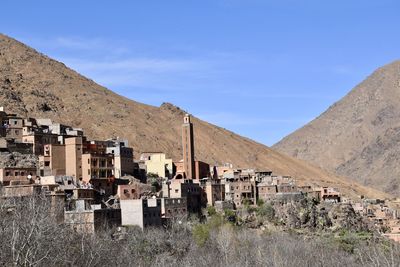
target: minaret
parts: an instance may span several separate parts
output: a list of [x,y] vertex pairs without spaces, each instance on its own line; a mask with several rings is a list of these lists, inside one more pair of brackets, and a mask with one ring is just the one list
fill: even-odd
[[194,151],[194,146],[193,125],[190,119],[190,115],[186,114],[184,118],[184,122],[182,126],[182,135],[183,157],[183,161],[185,174],[187,179],[194,179],[195,177],[195,172]]

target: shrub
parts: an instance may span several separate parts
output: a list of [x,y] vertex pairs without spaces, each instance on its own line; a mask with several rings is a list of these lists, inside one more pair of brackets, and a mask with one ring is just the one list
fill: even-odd
[[272,205],[267,203],[266,203],[261,206],[257,208],[257,215],[263,218],[265,218],[269,221],[273,221],[275,217],[275,211]]
[[192,233],[195,241],[198,246],[203,247],[207,241],[210,237],[210,229],[209,225],[205,224],[198,224],[193,227],[193,229]]

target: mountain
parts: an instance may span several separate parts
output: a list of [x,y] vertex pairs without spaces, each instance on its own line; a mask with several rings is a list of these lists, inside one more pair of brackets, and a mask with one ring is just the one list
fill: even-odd
[[396,61],[378,69],[357,86],[347,95],[317,118],[302,128],[289,135],[272,147],[275,149],[300,159],[306,160],[338,175],[343,175],[363,184],[399,196],[400,176],[400,61]]
[[[89,138],[102,139],[118,136],[127,138],[134,149],[136,157],[140,152],[153,151],[162,151],[175,160],[181,160],[181,125],[186,112],[171,104],[165,103],[158,107],[142,104],[118,95],[73,71],[60,62],[55,61],[17,41],[4,35],[0,35],[0,106],[3,105],[7,111],[14,112],[20,115],[41,118],[50,118],[54,121],[83,128]],[[335,186],[352,195],[361,194],[375,196],[387,196],[379,192],[359,185],[329,173],[302,161],[279,153],[261,144],[222,128],[193,117],[195,136],[196,158],[211,164],[231,163],[238,167],[252,167],[273,170],[276,174],[291,175],[300,181],[313,182],[323,185]]]

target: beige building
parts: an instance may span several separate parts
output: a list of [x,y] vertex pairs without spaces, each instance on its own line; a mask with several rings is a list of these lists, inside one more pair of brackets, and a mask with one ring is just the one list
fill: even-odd
[[121,221],[123,226],[132,226],[136,225],[143,229],[147,227],[154,226],[162,226],[161,215],[161,199],[127,199],[120,201],[121,213]]
[[202,184],[202,187],[206,197],[206,204],[209,205],[214,206],[215,202],[218,201],[224,201],[225,199],[225,184],[221,184],[221,180],[209,180]]
[[39,168],[40,176],[49,176],[66,175],[66,153],[64,145],[57,145],[54,144],[50,145],[44,145],[44,154],[41,156],[39,156]]
[[134,173],[133,148],[128,147],[128,140],[116,139],[112,139],[108,140],[109,143],[105,153],[114,155],[114,174],[115,178],[120,178],[126,175],[133,175]]
[[32,179],[36,178],[36,168],[22,168],[12,167],[9,167],[5,168],[1,168],[0,171],[0,183],[5,186],[10,184],[10,182],[15,181],[28,181],[28,177],[29,175]]
[[37,155],[42,155],[44,152],[44,146],[47,144],[59,144],[58,137],[57,135],[49,133],[44,133],[40,131],[32,131],[28,129],[31,127],[24,127],[23,129],[24,133],[22,137],[22,142],[25,143],[31,144],[33,147],[33,153]]
[[172,178],[173,172],[173,163],[172,159],[167,159],[165,154],[163,153],[154,153],[156,154],[151,154],[145,162],[146,168],[147,173],[151,173],[156,174],[160,177],[167,178]]
[[66,174],[68,176],[72,176],[78,179],[82,178],[82,165],[83,143],[83,138],[81,137],[73,137],[65,139],[65,144]]
[[162,196],[166,198],[187,198],[187,208],[188,212],[193,213],[197,213],[201,211],[201,200],[202,190],[199,184],[194,182],[190,179],[172,179],[163,184],[162,189]]
[[105,179],[109,178],[113,176],[114,168],[113,159],[113,155],[105,154],[82,154],[82,167],[81,165],[82,172],[82,179],[84,182],[88,182],[92,179]]

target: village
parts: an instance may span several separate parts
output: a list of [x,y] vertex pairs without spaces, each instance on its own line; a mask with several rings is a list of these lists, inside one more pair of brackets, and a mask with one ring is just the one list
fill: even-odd
[[400,243],[400,213],[391,205],[397,201],[364,198],[352,199],[345,196],[336,188],[298,183],[294,177],[277,175],[271,170],[241,169],[227,163],[220,166],[214,166],[202,161],[195,160],[194,130],[190,115],[184,115],[182,127],[182,160],[176,161],[170,160],[165,152],[143,152],[139,155],[135,155],[127,140],[117,137],[106,140],[88,140],[83,130],[44,119],[24,118],[6,112],[4,108],[0,108],[0,151],[10,153],[19,153],[25,155],[35,155],[32,166],[3,166],[0,170],[0,180],[3,198],[20,198],[38,195],[45,195],[55,208],[54,212],[60,223],[64,223],[81,232],[95,233],[104,227],[137,226],[141,228],[168,226],[172,222],[185,222],[189,216],[200,216],[204,208],[211,207],[220,212],[227,210],[238,211],[244,206],[255,206],[260,202],[279,201],[288,202],[301,200],[306,197],[335,205],[342,203],[351,204],[356,212],[371,223],[381,234]]

